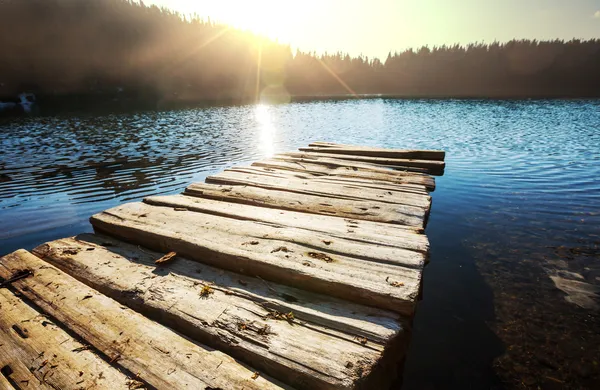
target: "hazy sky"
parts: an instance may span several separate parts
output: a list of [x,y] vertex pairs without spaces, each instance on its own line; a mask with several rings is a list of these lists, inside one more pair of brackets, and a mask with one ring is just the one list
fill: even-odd
[[153,3],[187,13],[195,13],[239,27],[258,31],[306,51],[329,52],[343,51],[353,55],[362,54],[384,58],[388,52],[413,47],[459,43],[505,41],[515,38],[543,39],[600,38],[600,0],[297,0],[146,0],[145,3]]

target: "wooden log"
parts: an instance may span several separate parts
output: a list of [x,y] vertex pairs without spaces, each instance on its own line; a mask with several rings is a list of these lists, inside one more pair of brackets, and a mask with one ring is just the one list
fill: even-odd
[[349,148],[358,147],[367,148],[382,149],[386,149],[384,148],[373,147],[361,145],[344,144],[331,142],[319,141],[315,141],[308,144],[309,147],[323,147],[338,148],[342,148],[346,147]]
[[[342,166],[346,165],[351,167],[366,166],[373,168],[395,172],[400,174],[411,175],[431,176],[430,170],[426,168],[422,168],[406,166],[402,166],[388,165],[380,163],[374,163],[359,161],[352,161],[338,157],[340,156],[333,155],[333,157],[328,157],[318,156],[313,153],[289,152],[285,154],[279,154],[269,157],[276,160],[303,160],[318,163],[326,161],[337,161]],[[291,153],[300,153],[294,156],[290,156]],[[351,158],[356,156],[347,156]]]
[[3,370],[0,378],[5,378],[8,383],[13,382],[7,389],[75,389],[79,388],[114,389],[128,389],[135,382],[103,360],[86,346],[75,339],[58,326],[53,321],[18,298],[10,291],[5,288],[0,290],[0,366]]
[[309,179],[303,179],[279,176],[271,176],[264,174],[231,170],[227,170],[215,175],[209,176],[205,181],[210,184],[225,185],[250,186],[272,190],[285,191],[298,194],[315,195],[340,199],[374,201],[406,206],[416,210],[420,209],[424,210],[429,208],[431,204],[431,197],[424,194],[417,194],[406,192],[401,189],[397,190],[367,188],[355,185],[314,182]]
[[371,189],[404,192],[402,193],[419,195],[427,197],[429,193],[424,185],[412,183],[394,183],[378,181],[370,179],[340,177],[317,175],[307,172],[300,172],[274,168],[254,166],[244,167],[246,166],[236,166],[223,170],[226,172],[232,172],[262,175],[267,177],[287,179],[296,179],[306,181],[310,181],[311,184],[318,185],[323,184],[342,185],[346,185],[363,189],[368,192]]
[[392,149],[371,147],[344,145],[320,145],[312,144],[307,147],[299,148],[300,151],[305,152],[325,153],[375,157],[399,159],[415,159],[437,161],[443,161],[445,157],[445,152],[440,150],[410,150]]
[[430,250],[427,237],[403,226],[392,225],[367,221],[361,221],[359,225],[355,225],[353,221],[329,215],[320,215],[259,207],[182,195],[173,195],[165,196],[148,197],[144,199],[145,203],[157,206],[169,207],[210,214],[234,219],[258,222],[275,226],[282,226],[293,227],[326,234],[340,239],[356,241],[371,245],[396,247],[426,253]]
[[319,141],[315,141],[313,142],[312,142],[307,146],[312,147],[336,147],[351,146],[353,145],[346,144],[342,144],[331,142]]
[[171,330],[148,319],[90,288],[51,265],[24,250],[19,250],[0,259],[0,277],[7,278],[19,270],[27,269],[33,271],[34,276],[22,279],[12,284],[15,290],[27,298],[43,312],[59,321],[64,326],[108,357],[113,363],[137,375],[141,380],[158,389],[188,388],[193,389],[219,388],[226,389],[272,389],[280,387],[261,375],[253,379],[254,371],[222,353],[192,342],[178,335]]
[[[363,145],[347,144],[331,142],[320,141],[309,142],[308,147],[324,148],[347,149],[354,149],[358,150],[361,149],[373,151],[382,151],[397,152],[401,153],[405,151],[412,151],[429,153],[435,157],[445,157],[445,151],[436,149],[403,149],[374,146]],[[437,158],[426,158],[435,160]]]
[[[332,154],[332,157],[325,157],[319,156],[315,153],[293,152],[287,152],[289,153],[275,155],[270,158],[275,159],[281,159],[285,158],[290,159],[301,159],[317,161],[322,161],[327,160],[336,161],[344,165],[346,164],[353,167],[358,166],[362,166],[374,168],[382,170],[394,171],[400,173],[415,175],[422,175],[429,176],[429,171],[427,168],[423,168],[404,166],[387,165],[387,164],[353,160],[344,159],[343,156]],[[304,154],[304,157],[293,157],[285,155],[292,153]],[[358,157],[356,156],[347,156],[350,157]]]
[[432,191],[435,189],[435,180],[431,177],[423,175],[416,175],[404,172],[400,172],[384,169],[367,169],[347,166],[343,165],[331,167],[330,165],[316,163],[310,160],[295,159],[283,160],[269,159],[253,163],[252,166],[281,170],[288,170],[292,172],[309,173],[316,176],[345,178],[369,180],[376,182],[388,182],[396,184],[416,184],[424,186],[427,190]]
[[368,251],[356,243],[344,242],[337,244],[339,239],[294,228],[284,229],[193,212],[179,211],[164,207],[156,207],[141,203],[131,203],[108,210],[92,217],[91,221],[95,229],[161,252],[173,251],[183,256],[203,263],[292,286],[410,315],[414,310],[419,288],[424,259],[415,257],[419,252],[403,251],[396,248],[368,246]]
[[[135,310],[158,320],[189,337],[225,352],[299,389],[363,389],[384,388],[394,376],[378,368],[385,367],[392,368],[403,355],[403,350],[394,347],[405,345],[404,330],[394,313],[349,303],[344,301],[225,271],[180,258],[166,268],[153,267],[153,260],[160,255],[106,237],[91,235],[82,235],[72,239],[64,239],[39,246],[34,252],[72,276]],[[284,319],[276,319],[283,314]]]
[[[270,190],[258,187],[246,186],[214,185],[202,183],[194,183],[186,188],[184,194],[191,196],[263,207],[340,217],[352,220],[357,219],[368,221],[389,223],[416,228],[422,231],[425,225],[426,211],[420,208],[409,207],[409,206],[362,200],[353,200],[334,198],[323,196],[294,193],[287,191]],[[350,221],[349,231],[355,224]]]
[[355,169],[378,172],[386,172],[401,175],[413,176],[432,177],[426,173],[427,169],[410,167],[401,168],[379,164],[341,159],[339,156],[329,157],[319,157],[311,153],[302,154],[302,157],[295,157],[283,154],[279,154],[270,158],[274,160],[302,162],[302,161],[324,165],[331,168],[338,167],[347,167]]
[[319,251],[335,256],[361,259],[368,262],[382,263],[417,269],[422,269],[425,262],[425,254],[392,246],[373,245],[373,243],[352,240],[345,237],[334,237],[325,233],[285,226],[279,224],[273,225],[203,213],[195,211],[169,207],[158,207],[142,203],[131,203],[110,209],[101,214],[118,215],[122,218],[130,218],[137,223],[150,226],[159,225],[164,225],[168,222],[178,221],[179,226],[172,226],[179,233],[187,233],[180,228],[193,224],[193,230],[199,233],[203,231],[204,236],[216,235],[222,238],[218,241],[234,243],[239,241],[239,245],[262,252],[266,247],[259,248],[257,240],[265,240],[264,245],[273,245],[273,250],[285,245],[288,250],[283,257],[300,261],[307,260],[302,253],[307,253],[311,251]]
[[300,158],[306,158],[310,156],[330,158],[335,158],[352,161],[365,162],[384,166],[405,167],[425,168],[430,173],[436,175],[444,174],[443,173],[446,164],[442,161],[407,159],[388,158],[352,155],[329,153],[331,152],[289,152],[282,155]]

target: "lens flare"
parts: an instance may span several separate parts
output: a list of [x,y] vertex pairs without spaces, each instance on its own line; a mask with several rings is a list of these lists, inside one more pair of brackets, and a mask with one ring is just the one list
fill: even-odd
[[264,157],[270,157],[274,155],[274,140],[276,133],[276,128],[273,126],[271,113],[272,107],[265,104],[257,104],[254,109],[254,113],[255,119],[258,125],[259,133],[259,150],[263,153]]

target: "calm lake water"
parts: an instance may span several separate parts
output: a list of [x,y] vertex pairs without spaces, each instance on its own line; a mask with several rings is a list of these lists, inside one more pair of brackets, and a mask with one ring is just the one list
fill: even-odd
[[569,388],[600,388],[600,142],[600,100],[532,101],[382,100],[313,102],[271,106],[246,106],[114,115],[29,118],[0,124],[0,255],[92,229],[86,220],[92,214],[127,201],[139,200],[148,195],[178,193],[189,184],[230,166],[247,163],[318,140],[401,148],[430,148],[447,150],[446,176],[438,178],[427,233],[431,242],[431,261],[425,271],[423,300],[419,307],[404,376],[404,389]]

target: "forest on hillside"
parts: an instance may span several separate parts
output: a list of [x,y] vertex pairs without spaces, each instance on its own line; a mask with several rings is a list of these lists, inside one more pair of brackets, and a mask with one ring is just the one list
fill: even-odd
[[92,99],[99,96],[114,99],[144,100],[150,103],[164,101],[196,102],[201,101],[252,101],[263,96],[293,97],[327,95],[366,94],[424,97],[587,97],[600,96],[600,40],[544,41],[515,40],[505,43],[459,45],[417,49],[389,54],[385,61],[362,56],[354,57],[341,53],[318,55],[314,53],[294,52],[289,46],[196,16],[183,16],[172,11],[128,0],[0,0],[0,96],[12,96],[27,89],[47,99],[69,96]]

